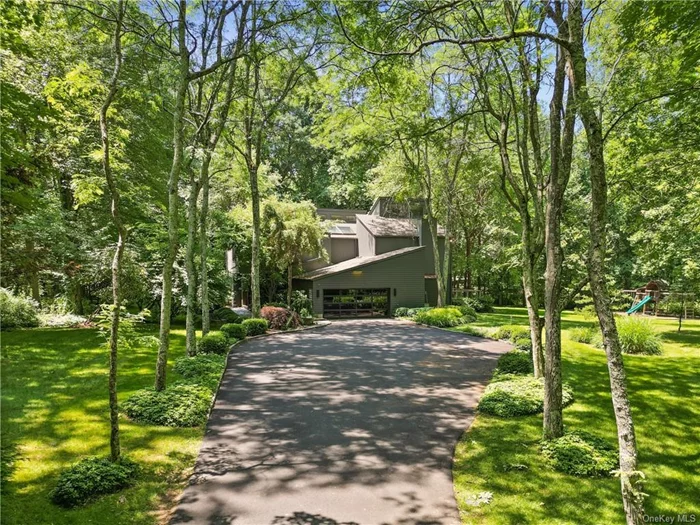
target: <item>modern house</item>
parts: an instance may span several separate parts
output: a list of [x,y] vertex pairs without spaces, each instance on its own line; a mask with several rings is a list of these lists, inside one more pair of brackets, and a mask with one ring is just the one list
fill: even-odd
[[[423,216],[422,207],[396,203],[387,197],[376,200],[370,211],[326,209],[317,210],[320,217],[331,222],[324,245],[329,258],[310,258],[303,262],[304,273],[294,279],[294,289],[305,291],[312,300],[314,313],[328,318],[349,317],[386,317],[398,307],[417,307],[437,304],[437,287],[432,239],[427,221]],[[444,254],[444,230],[438,228],[439,253]]]

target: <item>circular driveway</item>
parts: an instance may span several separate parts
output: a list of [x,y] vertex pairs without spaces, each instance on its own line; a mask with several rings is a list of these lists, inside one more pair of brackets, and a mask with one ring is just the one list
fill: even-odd
[[302,525],[458,524],[459,518],[452,487],[451,466],[453,449],[462,432],[471,424],[478,401],[500,354],[510,349],[508,344],[387,319],[340,321],[322,328],[255,339],[233,348],[213,409],[192,478],[173,516],[172,523],[255,525]]

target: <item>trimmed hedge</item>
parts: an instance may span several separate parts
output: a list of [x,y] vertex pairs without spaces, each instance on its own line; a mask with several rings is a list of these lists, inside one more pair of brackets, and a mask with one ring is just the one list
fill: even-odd
[[228,323],[221,326],[220,331],[228,338],[229,342],[233,342],[238,341],[245,339],[246,335],[246,330],[242,324]]
[[497,372],[500,374],[514,374],[523,375],[533,373],[533,365],[531,357],[528,353],[517,350],[513,350],[501,355],[497,363]]
[[[510,377],[504,380],[490,383],[480,401],[478,407],[481,412],[502,417],[536,414],[543,411],[544,393],[544,384],[543,379],[537,379],[533,377]],[[573,395],[568,385],[563,385],[563,407],[573,403]]]
[[246,319],[241,323],[245,329],[248,336],[252,336],[261,335],[267,331],[268,327],[268,321],[264,319],[253,318],[251,319]]
[[230,345],[227,336],[223,332],[217,331],[213,331],[200,338],[197,344],[197,349],[198,353],[211,354],[225,354],[229,351]]
[[152,389],[143,389],[138,391],[130,397],[122,404],[122,408],[129,418],[133,420],[162,426],[175,427],[194,427],[206,422],[213,395],[212,389],[205,386],[179,383],[167,388],[162,391],[156,391]]
[[205,386],[214,391],[218,388],[219,381],[226,364],[226,356],[214,354],[199,354],[192,357],[181,357],[175,360],[174,371],[184,377],[187,382]]
[[419,323],[437,327],[453,327],[464,323],[461,311],[455,307],[446,307],[442,308],[434,308],[416,313],[414,320]]
[[606,441],[589,433],[580,431],[569,432],[559,438],[542,442],[542,452],[554,469],[566,473],[578,476],[610,476],[612,471],[618,468],[619,459],[617,450]]
[[135,463],[125,458],[117,462],[113,462],[106,458],[87,458],[75,464],[60,475],[56,486],[49,495],[53,503],[62,507],[70,508],[82,505],[102,495],[111,494],[129,486],[133,483],[139,469]]

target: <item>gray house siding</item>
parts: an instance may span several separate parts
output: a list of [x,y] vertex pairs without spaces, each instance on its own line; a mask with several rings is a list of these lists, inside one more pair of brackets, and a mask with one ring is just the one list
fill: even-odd
[[393,312],[398,306],[413,307],[419,307],[424,305],[425,290],[424,279],[424,269],[422,263],[424,259],[424,250],[418,250],[411,253],[357,268],[354,272],[363,272],[354,274],[352,270],[312,281],[312,299],[315,313],[323,314],[323,289],[390,288],[390,311]]
[[350,259],[354,258],[358,256],[358,241],[355,237],[349,238],[344,238],[334,237],[330,239],[330,250],[327,250],[330,255],[331,263],[334,264]]
[[375,249],[377,255],[400,249],[419,245],[418,244],[418,240],[410,237],[375,237]]
[[358,255],[361,257],[366,257],[375,255],[375,238],[359,220],[357,223]]

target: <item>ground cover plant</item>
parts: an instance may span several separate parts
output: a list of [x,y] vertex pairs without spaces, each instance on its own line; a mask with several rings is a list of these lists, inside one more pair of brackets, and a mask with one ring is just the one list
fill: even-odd
[[228,323],[221,326],[220,331],[226,335],[227,339],[231,342],[239,341],[245,339],[246,335],[246,331],[245,327],[241,324],[237,323]]
[[[528,375],[517,377],[499,376],[487,386],[479,402],[479,411],[488,414],[504,417],[519,416],[539,413],[543,411],[544,395],[544,383],[542,379],[538,379]],[[563,402],[564,406],[571,404],[574,398],[571,389],[565,384],[563,390]]]
[[465,322],[464,316],[458,307],[445,307],[443,308],[432,308],[419,311],[413,316],[414,321],[431,326],[440,327],[451,327],[456,326]]
[[[542,415],[505,418],[479,413],[469,430],[463,436],[456,449],[453,470],[455,490],[463,523],[475,524],[508,523],[569,524],[622,522],[623,518],[619,497],[619,480],[615,478],[577,476],[556,471],[541,450]],[[700,408],[695,401],[700,395],[700,385],[694,380],[695,372],[700,366],[700,320],[684,321],[684,332],[677,332],[677,319],[652,318],[652,322],[662,342],[663,354],[657,357],[630,355],[624,356],[640,451],[640,468],[647,476],[644,491],[650,495],[644,505],[648,515],[673,514],[695,502],[695,487],[700,486],[700,471],[692,466],[698,451],[697,440],[693,439],[685,422],[700,420]],[[596,328],[596,321],[580,313],[565,311],[563,315],[563,377],[575,393],[576,401],[564,410],[566,432],[591,432],[610,446],[616,446],[617,440],[604,353],[592,346],[572,341],[568,336],[573,328]],[[503,324],[527,326],[527,314],[524,308],[497,308],[494,313],[481,315],[475,323],[465,326],[490,331]],[[494,496],[488,505],[474,506],[467,503],[480,492],[491,492]]]
[[194,384],[176,383],[161,391],[150,389],[143,389],[133,394],[121,404],[121,408],[128,417],[136,421],[165,426],[182,427],[191,427],[205,424],[211,403],[213,394],[212,390],[206,386]]
[[[107,359],[103,337],[94,329],[38,329],[3,333],[1,358],[2,390],[1,428],[3,473],[9,472],[0,501],[3,524],[18,525],[45,523],[47,515],[55,525],[73,525],[77,523],[103,523],[107,515],[110,523],[151,524],[157,521],[160,512],[174,504],[174,499],[186,481],[203,437],[203,427],[179,428],[138,423],[121,417],[121,438],[124,454],[141,467],[137,482],[116,494],[102,496],[88,505],[64,509],[52,503],[49,495],[56,486],[60,474],[79,461],[89,457],[108,457],[109,419],[105,392],[107,383]],[[119,396],[120,404],[138,390],[153,387],[153,365],[157,354],[152,346],[138,344],[120,357]],[[176,330],[171,333],[168,378],[173,383],[186,380],[173,367],[174,362],[184,355],[184,330]],[[143,335],[156,335],[156,329],[144,327]],[[14,459],[6,467],[7,451],[14,452]]]
[[217,390],[220,379],[226,364],[227,357],[225,355],[211,354],[199,354],[191,357],[185,356],[176,359],[173,367],[174,371],[181,375],[188,382],[208,387],[213,393]]
[[532,357],[526,352],[519,350],[513,350],[500,356],[497,363],[497,372],[500,374],[517,374],[524,375],[532,373],[533,369]]
[[619,460],[616,446],[587,432],[579,431],[565,433],[562,437],[542,442],[542,452],[554,469],[566,473],[578,476],[611,476],[613,471],[619,467]]
[[69,508],[85,504],[100,496],[116,492],[134,483],[138,470],[138,465],[123,457],[119,462],[113,462],[106,458],[87,458],[75,464],[61,474],[54,489],[50,493],[51,500],[56,504],[63,507]]

